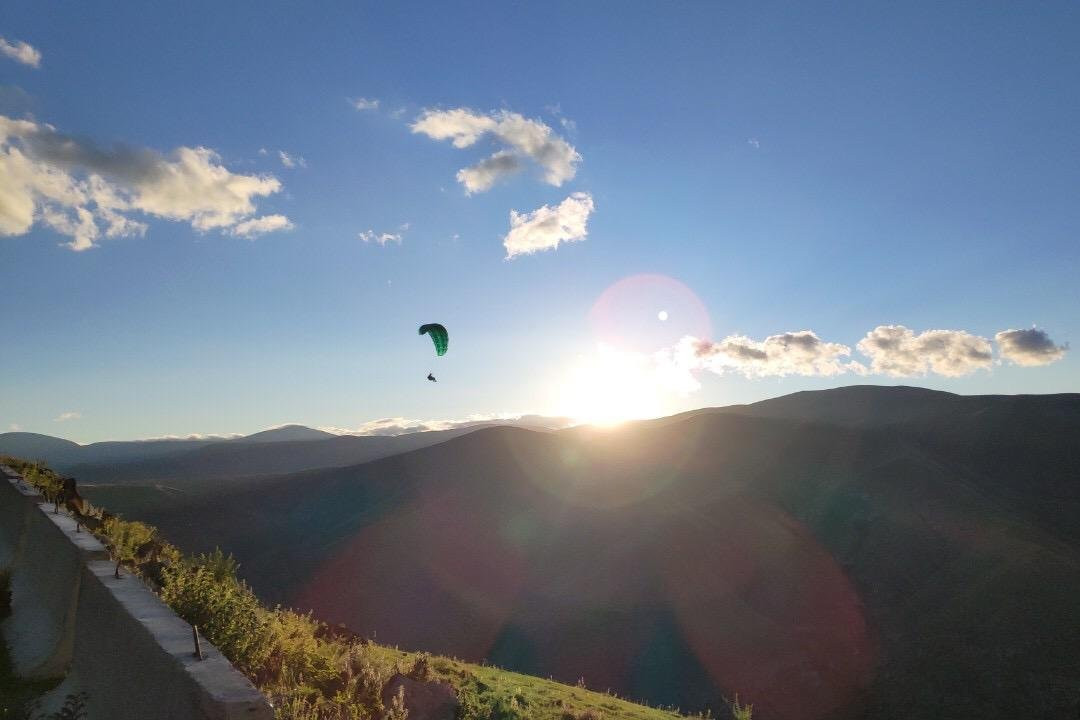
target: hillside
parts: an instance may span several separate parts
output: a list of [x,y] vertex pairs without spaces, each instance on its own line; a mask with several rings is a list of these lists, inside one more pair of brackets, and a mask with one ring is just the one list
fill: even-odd
[[[78,516],[86,533],[92,534],[119,560],[115,570],[139,576],[172,611],[188,622],[197,623],[204,642],[208,640],[265,695],[279,720],[333,720],[411,716],[423,720],[479,720],[529,718],[536,720],[595,720],[609,716],[637,720],[670,720],[685,717],[677,709],[643,706],[604,692],[447,657],[401,651],[282,607],[261,607],[249,588],[237,578],[235,560],[220,553],[186,556],[155,529],[140,522],[104,518],[99,507]],[[5,644],[0,637],[0,718],[49,720],[100,717],[101,708],[92,704],[100,687],[83,676],[74,682],[90,695],[67,694],[64,710],[49,714],[37,713],[43,694],[73,679],[71,675],[29,681],[16,676]],[[60,479],[52,470],[37,463],[0,454],[0,483],[13,478],[47,493]],[[10,595],[10,576],[0,572],[0,619],[10,618],[12,609],[24,608],[19,622],[26,622],[25,606]],[[87,647],[90,663],[99,664],[102,652],[130,651],[122,636],[109,632],[108,639]],[[750,709],[734,703],[721,708],[720,717],[750,720]],[[174,713],[187,692],[172,690],[165,704]],[[261,703],[233,704],[232,709],[247,714]],[[47,565],[54,554],[43,549],[33,562]],[[149,703],[157,705],[161,686],[150,685]],[[162,682],[175,668],[156,667]],[[102,615],[95,610],[85,622],[98,623]],[[146,553],[133,549],[145,542],[154,549]],[[394,693],[401,688],[408,691],[394,700]],[[153,617],[165,609],[158,604]]]
[[544,431],[569,424],[566,418],[525,416],[515,420],[469,422],[447,430],[412,432],[395,435],[338,435],[297,425],[289,425],[241,437],[191,440],[110,441],[81,445],[59,438],[31,433],[0,433],[0,453],[43,460],[63,473],[75,476],[82,484],[134,484],[163,483],[186,490],[195,490],[199,485],[237,477],[287,473],[317,468],[353,465],[439,443],[483,427],[510,425]]
[[1075,598],[1080,596],[1080,396],[964,397],[907,388],[864,387],[795,395],[755,405],[702,412],[605,431],[581,428],[548,434],[510,428],[483,429],[440,444],[354,466],[253,479],[203,494],[172,495],[143,489],[102,488],[110,506],[123,510],[127,498],[183,547],[200,550],[219,545],[239,556],[244,574],[264,597],[314,608],[319,616],[404,647],[431,650],[573,682],[577,678],[657,703],[703,708],[737,691],[767,718],[1073,717],[1080,692],[1080,623]]

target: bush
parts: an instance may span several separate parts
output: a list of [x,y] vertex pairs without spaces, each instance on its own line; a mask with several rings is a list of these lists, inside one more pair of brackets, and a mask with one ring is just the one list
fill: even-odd
[[188,562],[192,565],[206,569],[217,582],[238,581],[239,564],[232,554],[225,555],[220,548],[215,548],[213,553],[196,555]]
[[143,523],[135,521],[124,521],[115,517],[111,517],[101,525],[101,535],[107,543],[116,563],[115,576],[120,578],[120,568],[123,563],[134,563],[140,550],[153,540],[155,529]]
[[433,675],[431,664],[431,657],[429,653],[421,652],[416,655],[413,665],[407,674],[411,678],[418,681],[425,682],[429,681]]
[[232,578],[217,580],[213,568],[197,565],[177,564],[163,568],[161,598],[181,617],[198,628],[226,657],[247,674],[254,676],[267,659],[270,647],[267,612],[261,608],[258,600],[247,585]]
[[302,678],[305,683],[320,687],[327,687],[340,679],[345,670],[339,664],[335,646],[321,641],[316,637],[320,624],[309,615],[279,608],[268,615],[266,627],[267,647],[266,659],[256,673],[260,682],[264,684],[278,684],[287,676]]
[[734,720],[752,720],[752,704],[741,705],[739,701],[737,694],[731,706],[731,710]]

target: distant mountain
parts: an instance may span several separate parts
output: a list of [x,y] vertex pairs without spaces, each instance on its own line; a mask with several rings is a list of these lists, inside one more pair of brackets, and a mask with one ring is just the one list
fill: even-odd
[[511,425],[540,430],[563,427],[571,423],[567,418],[528,415],[517,419],[463,423],[449,430],[413,432],[403,434],[359,436],[339,435],[299,425],[288,425],[236,438],[210,436],[197,439],[176,439],[100,442],[82,445],[60,438],[33,433],[13,432],[0,434],[0,453],[45,461],[58,471],[74,475],[81,481],[92,483],[198,482],[229,477],[294,472],[308,469],[356,464],[435,444],[482,427]]
[[54,467],[59,469],[72,462],[76,462],[82,450],[82,446],[69,440],[42,434],[26,432],[9,432],[0,434],[0,453],[7,454],[27,459],[46,460]]
[[107,441],[81,445],[65,439],[34,433],[10,432],[0,434],[0,452],[20,457],[44,461],[58,471],[67,472],[80,464],[119,463],[167,456],[192,450],[223,441],[224,437],[192,440],[180,439],[129,441]]
[[389,436],[332,436],[328,439],[299,440],[271,442],[233,442],[217,443],[168,457],[158,457],[121,463],[78,464],[69,468],[69,472],[86,484],[126,484],[165,483],[187,489],[220,480],[260,475],[289,473],[316,468],[352,465],[432,445],[471,431],[472,427],[452,430]]
[[316,610],[316,615],[409,648],[422,648],[615,690],[655,702],[697,709],[738,693],[761,717],[794,720],[874,718],[1074,717],[1080,692],[1080,618],[1080,395],[965,397],[913,388],[863,387],[793,395],[747,406],[713,409],[601,431],[585,428],[542,433],[506,427],[480,429],[444,442],[358,465],[215,483],[192,493],[151,486],[88,488],[91,499],[158,525],[166,536],[192,551],[222,547],[238,555],[243,574],[264,597]]
[[232,440],[235,443],[261,443],[295,441],[323,440],[338,437],[335,434],[310,428],[302,425],[291,424],[259,432]]

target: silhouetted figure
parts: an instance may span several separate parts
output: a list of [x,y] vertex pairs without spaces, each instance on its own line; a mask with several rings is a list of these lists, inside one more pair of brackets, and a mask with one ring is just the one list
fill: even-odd
[[57,511],[61,504],[70,512],[76,521],[76,532],[81,531],[81,526],[86,523],[89,508],[89,504],[77,491],[75,478],[69,477],[63,479],[63,490],[58,494],[57,501]]
[[427,376],[428,381],[437,382],[436,378],[430,373]]
[[87,514],[88,506],[86,501],[77,491],[75,478],[69,477],[63,479],[62,501],[67,510],[78,516],[83,516]]

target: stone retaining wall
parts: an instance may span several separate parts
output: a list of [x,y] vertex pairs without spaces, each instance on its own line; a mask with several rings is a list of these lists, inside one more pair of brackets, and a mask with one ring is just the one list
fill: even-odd
[[46,707],[57,707],[68,693],[87,691],[89,720],[270,720],[274,714],[265,697],[208,642],[202,641],[203,661],[194,657],[192,629],[158,598],[140,579],[129,572],[116,579],[105,547],[86,529],[78,530],[74,518],[46,503],[9,468],[0,465],[0,570],[10,573],[13,612],[0,626],[17,673],[25,678],[65,678],[45,700]]

